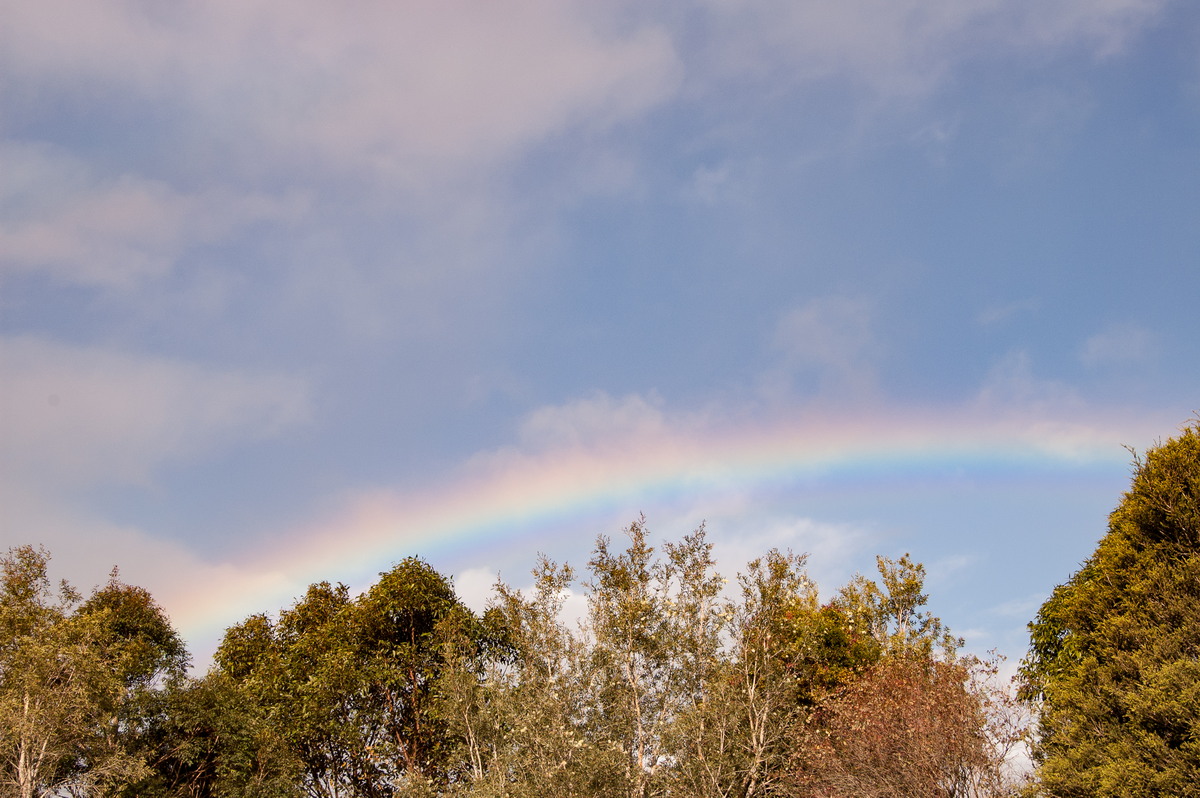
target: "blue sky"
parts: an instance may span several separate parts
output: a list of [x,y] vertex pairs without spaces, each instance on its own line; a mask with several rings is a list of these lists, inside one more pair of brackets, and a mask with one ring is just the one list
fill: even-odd
[[405,554],[423,554],[478,605],[496,572],[520,585],[538,550],[582,565],[596,533],[615,534],[642,511],[659,539],[677,538],[705,519],[727,574],[770,545],[810,552],[812,574],[829,591],[875,558],[909,552],[929,566],[933,608],[975,648],[1023,654],[1023,630],[1040,600],[1090,552],[1128,479],[1128,452],[1171,435],[1200,408],[1200,7],[1184,0],[879,0],[481,3],[180,2],[1,1],[0,77],[0,545],[46,544],[59,574],[89,588],[114,565],[158,596],[204,662],[224,625],[288,603],[316,578],[362,586]]

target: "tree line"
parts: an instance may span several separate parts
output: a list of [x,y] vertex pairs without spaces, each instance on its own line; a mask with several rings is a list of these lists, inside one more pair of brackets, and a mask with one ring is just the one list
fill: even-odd
[[[997,663],[960,654],[961,644],[927,608],[924,566],[908,557],[877,559],[876,575],[855,577],[824,600],[805,570],[805,556],[772,549],[745,566],[730,583],[718,574],[704,528],[655,546],[643,518],[631,523],[618,542],[600,536],[584,569],[539,558],[527,591],[497,581],[485,611],[476,614],[457,597],[452,581],[415,556],[397,563],[360,596],[339,583],[314,583],[291,606],[250,616],[227,630],[207,674],[189,677],[184,644],[149,592],[122,583],[118,572],[88,597],[48,579],[48,552],[28,545],[8,550],[0,570],[0,795],[373,798],[410,796],[610,796],[614,798],[806,796],[1196,795],[1200,769],[1200,510],[1200,428],[1195,424],[1134,462],[1134,478],[1095,554],[1046,601],[1033,624],[1017,701],[996,678]],[[583,593],[588,607],[579,622],[567,621],[563,605],[571,590]],[[1013,755],[1028,750],[1033,772],[1020,768]]]

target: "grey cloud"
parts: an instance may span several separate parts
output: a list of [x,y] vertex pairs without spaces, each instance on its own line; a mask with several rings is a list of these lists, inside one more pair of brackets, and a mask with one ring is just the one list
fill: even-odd
[[294,220],[302,213],[306,202],[300,195],[278,197],[213,189],[190,193],[179,191],[164,182],[128,174],[112,178],[102,177],[75,159],[49,148],[8,142],[0,146],[0,171],[12,176],[0,197],[0,273],[44,273],[61,283],[127,289],[168,273],[180,256],[192,246],[220,241],[257,222]]
[[1155,335],[1148,330],[1136,324],[1126,323],[1111,326],[1087,339],[1081,348],[1080,359],[1086,366],[1095,367],[1136,365],[1153,359],[1158,350],[1158,343]]
[[135,355],[109,349],[75,347],[29,336],[0,338],[0,371],[6,378],[0,397],[0,430],[5,445],[0,449],[0,472],[10,481],[40,489],[55,489],[61,486],[145,482],[161,464],[195,456],[242,441],[272,436],[309,418],[308,386],[292,377],[213,369],[177,361]]
[[872,396],[876,389],[876,363],[878,344],[874,330],[873,305],[865,299],[842,297],[824,297],[812,300],[793,309],[782,317],[775,329],[773,344],[780,357],[779,366],[765,377],[769,392],[788,391],[797,377],[815,376],[821,396],[832,398],[863,400]]
[[640,113],[671,95],[680,82],[680,66],[669,34],[652,24],[618,32],[619,8],[603,12],[589,6],[532,0],[498,6],[488,3],[405,5],[377,3],[358,4],[351,14],[343,5],[323,0],[303,0],[283,6],[266,0],[206,3],[151,15],[133,6],[61,0],[55,3],[24,4],[0,33],[0,65],[28,85],[47,84],[56,88],[99,84],[187,109],[187,115],[199,118],[238,168],[255,174],[270,166],[385,176],[394,183],[418,187],[448,173],[461,176],[576,124],[603,127]]

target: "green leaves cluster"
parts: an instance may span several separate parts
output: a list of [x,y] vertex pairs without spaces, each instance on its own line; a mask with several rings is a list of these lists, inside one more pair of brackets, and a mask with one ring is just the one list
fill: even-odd
[[266,616],[255,616],[229,630],[216,655],[217,674],[228,679],[272,729],[276,730],[302,772],[304,789],[312,796],[388,796],[458,779],[469,765],[448,754],[458,743],[451,733],[449,720],[440,709],[438,683],[447,667],[475,668],[484,648],[484,626],[457,599],[448,581],[423,561],[409,557],[386,574],[362,596],[352,600],[345,585],[315,584],[274,623]]
[[[14,795],[296,798],[395,798],[399,796],[466,796],[648,798],[654,796],[751,798],[819,794],[956,796],[983,794],[980,784],[998,785],[987,695],[972,686],[970,663],[955,656],[955,642],[925,608],[924,568],[908,558],[878,560],[879,580],[858,576],[825,602],[805,571],[805,557],[773,550],[748,564],[732,585],[718,574],[704,527],[656,548],[643,518],[627,527],[620,545],[601,535],[581,578],[570,566],[540,558],[528,592],[498,582],[487,610],[478,616],[460,602],[450,581],[417,557],[403,560],[357,597],[343,584],[316,582],[290,607],[249,617],[228,629],[208,675],[185,678],[186,653],[168,622],[146,592],[114,580],[86,601],[69,589],[54,592],[46,579],[44,554],[26,548],[9,552],[0,611],[0,765]],[[578,620],[567,617],[567,605],[586,608]]]
[[1039,735],[1034,749],[1041,791],[1053,796],[1101,796],[1200,795],[1200,423],[1194,423],[1177,437],[1135,459],[1132,485],[1110,517],[1108,530],[1094,552],[1069,581],[1055,589],[1031,625],[1031,652],[1024,666],[1024,696],[1040,709]]
[[106,586],[94,592],[86,601],[69,585],[52,586],[48,577],[48,553],[25,545],[8,551],[0,561],[0,789],[4,795],[28,797],[63,794],[106,794],[148,773],[147,763],[137,753],[137,740],[151,721],[151,696],[160,680],[181,675],[187,663],[185,647],[147,591],[121,583],[115,570]]

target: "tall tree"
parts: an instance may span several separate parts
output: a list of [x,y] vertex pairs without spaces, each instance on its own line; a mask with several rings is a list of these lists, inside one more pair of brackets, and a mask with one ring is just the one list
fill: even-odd
[[622,551],[612,551],[609,539],[599,536],[590,564],[591,578],[588,582],[588,628],[592,637],[591,663],[598,687],[593,725],[597,734],[625,755],[626,793],[633,798],[660,793],[675,764],[667,743],[671,725],[685,712],[703,701],[705,689],[716,669],[718,642],[722,619],[716,604],[722,582],[716,572],[703,526],[678,543],[665,546],[666,558],[655,558],[643,518],[627,528],[628,546]]
[[797,741],[795,785],[808,795],[852,795],[864,798],[945,798],[974,795],[981,781],[976,775],[990,766],[982,703],[967,689],[968,675],[965,665],[910,654],[887,656],[819,705]]
[[1185,427],[1180,435],[1134,459],[1132,484],[1109,519],[1108,530],[1093,553],[1069,580],[1055,589],[1031,625],[1031,651],[1024,665],[1023,695],[1040,709],[1039,734],[1033,751],[1041,790],[1053,796],[1200,796],[1200,420]]
[[723,601],[719,614],[728,641],[705,685],[703,699],[684,708],[671,729],[681,795],[755,798],[775,792],[788,769],[796,725],[801,716],[804,685],[797,672],[798,646],[809,641],[798,630],[817,610],[816,586],[809,581],[804,570],[805,557],[773,550],[751,562],[739,576],[740,598]]
[[146,774],[146,764],[136,752],[136,739],[147,724],[148,692],[159,678],[183,673],[187,652],[163,613],[145,590],[120,583],[115,571],[108,585],[80,604],[81,596],[65,582],[54,590],[48,577],[49,555],[43,550],[25,546],[12,549],[0,560],[0,782],[8,785],[12,794],[26,798],[69,791],[77,794],[112,788]]
[[625,795],[625,754],[596,732],[596,671],[590,667],[589,647],[564,619],[564,604],[574,580],[574,570],[541,557],[533,572],[535,583],[529,595],[499,582],[487,617],[499,632],[494,634],[503,641],[500,656],[489,657],[483,694],[487,697],[471,718],[476,738],[485,740],[490,752],[482,778],[471,781],[469,795],[521,798],[596,798]]
[[219,671],[262,708],[271,724],[282,732],[292,752],[303,765],[303,788],[314,798],[382,798],[448,781],[470,766],[450,759],[462,749],[452,740],[436,693],[447,654],[471,642],[479,647],[479,621],[458,600],[449,581],[422,560],[408,557],[386,573],[362,596],[352,599],[345,584],[315,583],[295,605],[282,611],[276,624],[265,616],[255,616],[228,630],[215,658]]

